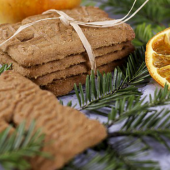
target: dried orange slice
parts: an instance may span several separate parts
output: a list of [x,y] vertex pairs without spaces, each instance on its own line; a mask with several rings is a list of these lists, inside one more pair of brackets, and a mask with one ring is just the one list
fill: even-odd
[[166,82],[170,88],[170,28],[168,28],[154,36],[148,43],[146,49],[145,59],[146,63],[148,69],[150,74],[154,80],[158,82],[161,86],[164,86]]

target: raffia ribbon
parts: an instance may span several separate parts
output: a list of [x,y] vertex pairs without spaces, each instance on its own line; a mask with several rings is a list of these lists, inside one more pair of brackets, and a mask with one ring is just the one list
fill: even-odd
[[60,17],[49,18],[41,19],[31,23],[20,26],[16,32],[9,38],[2,43],[1,42],[0,47],[2,46],[13,38],[17,35],[22,31],[27,28],[32,26],[33,25],[42,21],[51,20],[56,20],[60,19],[61,22],[66,26],[70,26],[70,25],[74,28],[78,35],[88,55],[91,66],[91,69],[95,71],[96,69],[95,55],[94,54],[91,46],[89,42],[83,32],[80,26],[92,27],[103,28],[116,26],[126,22],[136,15],[149,1],[150,0],[145,0],[145,2],[130,16],[129,16],[137,1],[138,0],[135,0],[130,10],[126,16],[121,19],[111,20],[107,21],[95,22],[88,22],[88,23],[77,21],[69,16],[65,13],[62,11],[57,10],[53,9],[47,11],[42,14],[55,13],[56,13],[60,15]]

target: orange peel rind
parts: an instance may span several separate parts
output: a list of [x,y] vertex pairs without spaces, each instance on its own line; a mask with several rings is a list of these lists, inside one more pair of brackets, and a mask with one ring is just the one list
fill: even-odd
[[146,48],[145,59],[146,65],[150,74],[154,80],[160,84],[163,88],[164,87],[166,83],[170,88],[170,28],[168,28],[154,36],[147,44]]

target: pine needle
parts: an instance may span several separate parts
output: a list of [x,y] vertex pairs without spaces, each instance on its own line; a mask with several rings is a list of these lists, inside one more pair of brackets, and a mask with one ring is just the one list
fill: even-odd
[[31,158],[37,156],[42,156],[48,158],[50,158],[50,154],[44,153],[40,151],[41,149],[44,145],[44,138],[45,136],[40,132],[42,131],[38,130],[34,133],[35,126],[35,122],[32,122],[30,125],[28,130],[25,129],[25,123],[20,124],[16,130],[16,131],[11,134],[10,129],[10,127],[7,129],[0,133],[0,164],[2,165],[4,169],[9,170],[16,168],[20,170],[25,170],[30,168],[30,164],[29,163],[25,158]]
[[105,74],[104,72],[103,76],[98,70],[97,75],[97,83],[95,80],[95,76],[93,71],[90,76],[87,76],[85,90],[85,95],[82,89],[82,85],[80,83],[79,88],[80,86],[79,91],[76,85],[74,89],[80,106],[82,110],[91,110],[95,111],[101,108],[105,107],[109,107],[111,103],[113,103],[118,99],[119,99],[133,95],[137,97],[141,95],[141,94],[135,86],[144,83],[146,83],[146,79],[150,77],[148,71],[144,62],[144,50],[142,47],[141,49],[136,51],[134,54],[130,55],[127,61],[127,65],[123,69],[117,68],[114,70],[114,74],[109,73]]
[[0,74],[1,74],[6,71],[11,69],[12,65],[13,64],[7,65],[9,64],[5,64],[1,66],[0,69]]

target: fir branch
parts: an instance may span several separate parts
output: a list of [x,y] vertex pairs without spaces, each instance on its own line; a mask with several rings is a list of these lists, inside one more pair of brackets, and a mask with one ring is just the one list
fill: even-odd
[[81,3],[82,6],[95,6],[97,4],[92,0],[82,0]]
[[147,44],[147,43],[154,35],[155,34],[165,29],[167,27],[163,26],[157,26],[156,28],[156,25],[153,29],[153,26],[150,24],[148,25],[145,23],[138,25],[135,29],[136,38],[133,40],[133,44],[137,47],[143,46]]
[[[73,105],[72,101],[70,101],[65,105],[68,107],[70,107],[74,108],[78,105],[77,104]],[[60,104],[64,106],[64,102],[61,100],[59,100]]]
[[15,132],[11,132],[11,128],[10,127],[4,131],[0,133],[0,163],[6,170],[10,170],[16,168],[20,170],[25,170],[31,167],[30,166],[30,165],[25,158],[31,158],[38,155],[43,157],[50,158],[50,157],[47,153],[43,153],[39,150],[44,146],[44,136],[41,132],[41,130],[37,130],[35,133],[35,122],[32,122],[30,125],[28,130],[25,130],[25,123],[23,123],[19,126],[18,127]]
[[133,95],[136,96],[140,96],[141,94],[135,86],[136,85],[146,82],[146,78],[150,77],[148,71],[144,62],[144,50],[142,47],[141,49],[136,51],[133,55],[130,55],[128,59],[127,66],[122,69],[122,70],[119,68],[114,70],[114,76],[110,73],[104,74],[102,75],[99,71],[97,74],[97,82],[95,82],[95,77],[93,71],[90,76],[87,76],[86,82],[85,95],[81,84],[79,86],[79,92],[77,87],[75,84],[75,92],[77,96],[79,103],[80,106],[82,110],[95,110],[105,107],[109,107],[111,103],[113,103],[117,100],[121,98]]
[[81,155],[79,160],[73,161],[64,167],[62,170],[93,170],[117,170],[115,169],[124,170],[160,170],[160,169],[157,162],[149,160],[144,159],[140,159],[144,156],[148,154],[148,147],[143,144],[142,144],[140,140],[136,140],[129,138],[124,138],[120,140],[116,141],[113,141],[112,138],[109,138],[91,150],[87,150],[86,152]]
[[[130,119],[135,116],[140,116],[141,114],[141,112],[147,113],[146,115],[151,112],[154,112],[155,116],[157,112],[158,111],[154,109],[154,111],[152,108],[160,106],[169,105],[170,103],[170,92],[167,85],[165,85],[164,89],[159,89],[161,90],[156,89],[153,98],[150,94],[149,97],[149,101],[145,102],[144,103],[146,96],[142,99],[138,98],[135,100],[134,101],[134,96],[128,97],[130,98],[125,98],[122,100],[117,100],[115,104],[115,107],[113,107],[111,113],[109,114],[108,121],[113,121],[114,123],[119,121],[125,118],[129,118]],[[127,124],[129,122],[131,122],[127,120]],[[138,122],[136,123],[141,123],[139,122],[137,121]],[[140,121],[142,121],[141,118]],[[126,101],[126,106],[125,104]],[[136,121],[137,119],[136,117]],[[130,115],[130,118],[129,117]]]
[[[154,26],[158,26],[156,25],[162,26],[163,24],[164,26],[163,21],[167,20],[170,21],[168,14],[170,14],[170,9],[166,7],[166,6],[170,5],[169,0],[161,0],[157,1],[153,0],[150,0],[142,10],[137,13],[133,19],[131,19],[131,23],[135,26],[139,24],[148,23],[146,24],[151,24]],[[119,0],[101,0],[101,7],[104,8],[109,7],[110,11],[111,11],[115,14],[122,14],[124,15],[128,13],[131,7],[134,0],[125,0],[127,1]],[[140,0],[139,2],[138,0],[132,12],[136,11],[141,5],[144,1],[145,0]]]
[[[81,107],[84,109],[91,110],[95,111],[97,115],[103,115],[109,119],[107,124],[108,130],[112,127],[118,123],[123,123],[122,128],[119,130],[113,133],[109,131],[109,135],[106,141],[111,141],[120,137],[125,139],[133,139],[135,142],[138,138],[139,145],[144,145],[146,150],[146,151],[150,149],[150,145],[145,141],[145,138],[151,138],[156,141],[157,141],[167,148],[170,152],[170,147],[168,143],[170,140],[170,130],[168,130],[170,126],[170,122],[168,121],[170,117],[170,110],[164,110],[158,111],[152,108],[156,107],[170,104],[170,91],[168,91],[168,87],[166,84],[164,89],[156,90],[154,96],[149,95],[149,101],[145,102],[145,96],[142,100],[140,95],[136,96],[132,94],[132,95],[115,98],[112,95],[119,94],[119,91],[114,92],[116,93],[111,94],[111,97],[105,100],[105,98],[111,87],[109,82],[118,82],[117,86],[113,83],[114,87],[122,87],[130,92],[128,88],[129,85],[136,85],[140,84],[145,81],[149,77],[148,74],[145,63],[143,61],[143,55],[144,49],[135,52],[132,58],[131,54],[128,60],[127,67],[120,69],[116,69],[114,73],[113,80],[111,75],[104,74],[102,77],[100,73],[98,73],[98,79],[103,81],[98,81],[96,86],[95,81],[95,77],[93,73],[86,81],[86,95],[84,95],[81,84],[80,87],[80,95],[75,85],[75,90]],[[122,170],[131,169],[137,169],[141,170],[146,169],[160,169],[156,164],[151,161],[144,161],[142,162],[137,159],[129,159],[129,155],[136,155],[134,150],[132,149],[130,153],[124,154],[123,153],[122,149],[120,153],[118,152],[118,148],[114,147],[109,143],[103,142],[104,147],[103,151],[105,154],[100,154],[101,150],[100,148],[98,151],[99,156],[94,160],[95,164],[90,165],[90,169],[100,168],[99,163],[103,167],[104,164],[106,169],[111,169],[117,168]],[[106,106],[112,110],[108,115],[108,109],[106,113],[97,110]],[[144,150],[140,148],[138,153],[142,153]],[[103,99],[97,98],[100,94]],[[126,145],[124,149],[128,149]],[[88,168],[90,164],[86,164]],[[128,162],[130,165],[125,164]],[[132,144],[134,148],[136,146]],[[118,162],[118,158],[121,159]],[[138,165],[142,165],[139,167]],[[84,105],[82,104],[87,103]]]
[[11,69],[12,65],[13,64],[7,65],[9,64],[4,64],[4,66],[3,64],[1,68],[0,66],[0,74],[1,74],[6,71]]
[[157,162],[149,160],[140,160],[141,156],[147,155],[148,153],[146,152],[148,148],[141,144],[139,140],[132,140],[123,138],[123,139],[113,143],[112,141],[112,143],[108,141],[107,148],[105,148],[102,152],[102,150],[96,155],[95,156],[90,163],[86,164],[82,169],[83,170],[87,170],[91,169],[96,170],[104,170],[102,169],[111,170],[117,169],[124,170],[158,170],[160,169],[157,163]]
[[[155,107],[166,105],[170,104],[170,92],[167,85],[165,85],[165,89],[155,90],[155,93],[153,97],[150,94],[150,98],[148,102],[144,102],[145,98],[139,101],[135,101],[133,97],[128,98],[130,99],[125,99],[121,101],[117,101],[114,108],[112,108],[112,110],[108,117],[108,121],[109,127],[119,122],[124,122],[120,131],[110,134],[110,137],[131,136],[144,139],[146,137],[152,138],[153,139],[164,145],[170,152],[170,146],[169,146],[167,141],[168,141],[170,141],[170,129],[169,131],[170,123],[169,119],[170,117],[170,110],[166,110],[162,109],[161,111],[156,110]],[[127,101],[126,105],[125,106],[125,101]],[[167,140],[164,139],[169,139],[166,141]]]
[[[110,126],[107,128],[114,127],[118,123],[123,123],[121,129],[114,132],[109,131],[109,134],[106,140],[99,145],[92,149],[90,153],[94,152],[96,153],[92,159],[90,163],[85,162],[85,165],[80,167],[80,162],[72,164],[72,166],[69,166],[65,169],[93,170],[104,170],[102,169],[111,170],[115,169],[126,170],[159,170],[160,168],[158,165],[158,163],[150,160],[140,159],[150,150],[152,145],[145,140],[151,138],[166,147],[170,152],[169,140],[170,142],[170,120],[169,122],[170,114],[170,110],[164,110],[158,111],[154,109],[155,107],[170,104],[170,92],[166,84],[164,89],[156,90],[154,96],[150,96],[149,102],[145,102],[145,97],[141,101],[140,98],[134,101],[134,96],[121,100],[117,100],[111,112],[108,117],[108,122]],[[82,160],[82,164],[85,160],[89,160],[88,150],[84,155],[85,155]]]

